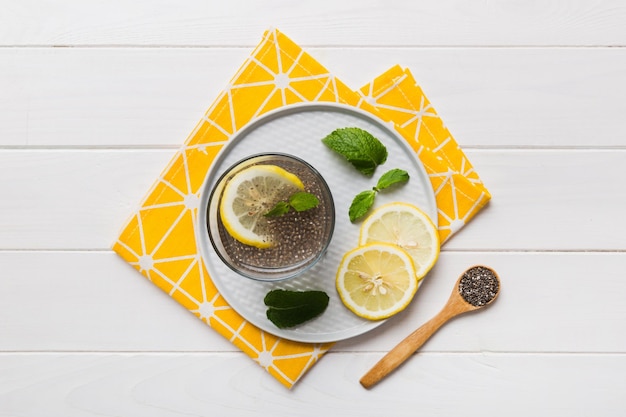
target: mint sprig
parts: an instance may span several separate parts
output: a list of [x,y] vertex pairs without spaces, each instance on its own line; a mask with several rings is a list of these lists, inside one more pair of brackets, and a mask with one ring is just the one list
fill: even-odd
[[408,182],[409,178],[409,174],[405,171],[400,169],[393,169],[383,174],[379,179],[376,185],[370,190],[366,190],[356,195],[353,200],[349,209],[349,217],[351,222],[353,222],[364,216],[370,209],[374,203],[376,195],[379,191],[386,189],[396,184],[402,184]]
[[349,208],[349,217],[351,222],[353,222],[364,216],[374,204],[376,193],[375,189],[367,190],[360,193],[355,196]]
[[295,211],[300,212],[308,210],[317,207],[319,204],[319,199],[314,194],[306,192],[298,192],[291,195],[288,201],[280,201],[276,203],[274,207],[264,214],[265,217],[277,217],[288,213],[292,207]]
[[329,297],[324,291],[295,291],[278,289],[268,292],[263,301],[268,308],[266,312],[267,317],[273,324],[282,329],[296,326],[314,318],[322,314],[327,308],[329,301]]
[[382,164],[386,161],[388,153],[386,148],[378,139],[368,132],[355,126],[337,129],[324,138],[322,142],[331,149],[341,155],[364,175],[371,176],[374,172],[377,166]]
[[406,183],[409,179],[409,174],[405,170],[399,169],[392,169],[383,174],[378,181],[378,182],[374,189],[376,191],[382,190],[390,187],[395,184]]

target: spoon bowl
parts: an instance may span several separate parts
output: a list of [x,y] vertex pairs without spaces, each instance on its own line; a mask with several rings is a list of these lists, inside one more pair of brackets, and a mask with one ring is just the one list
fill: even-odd
[[441,326],[454,317],[458,315],[483,308],[492,303],[500,293],[500,279],[494,270],[485,266],[478,265],[467,269],[458,279],[452,292],[447,302],[440,312],[427,322],[408,336],[389,352],[360,379],[360,383],[366,388],[370,388],[398,367],[426,342]]

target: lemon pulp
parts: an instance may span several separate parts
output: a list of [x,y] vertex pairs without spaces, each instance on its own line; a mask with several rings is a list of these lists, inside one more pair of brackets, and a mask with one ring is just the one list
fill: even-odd
[[372,320],[377,320],[387,318],[397,313],[405,308],[413,298],[418,288],[418,282],[411,257],[400,247],[385,243],[372,243],[353,249],[345,254],[339,266],[336,278],[336,287],[339,295],[344,305],[357,315]]
[[374,242],[384,242],[396,245],[406,251],[411,257],[415,265],[415,272],[419,280],[425,276],[434,265],[438,258],[440,250],[440,244],[438,231],[428,216],[417,207],[410,204],[399,202],[393,202],[380,207],[367,217],[361,226],[359,244],[362,245]]
[[224,188],[220,203],[220,217],[227,232],[235,239],[242,243],[259,248],[270,248],[274,243],[268,222],[264,215],[268,211],[279,201],[287,199],[292,194],[305,188],[302,181],[295,175],[276,165],[254,165],[237,173],[229,179]]

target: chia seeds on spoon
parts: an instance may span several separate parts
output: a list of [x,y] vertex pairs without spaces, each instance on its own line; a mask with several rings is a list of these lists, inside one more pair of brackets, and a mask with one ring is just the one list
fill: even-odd
[[499,289],[499,282],[497,277],[491,269],[481,266],[477,266],[467,270],[461,278],[458,289],[460,294],[466,302],[474,306],[478,307],[486,305],[494,299],[498,293]]

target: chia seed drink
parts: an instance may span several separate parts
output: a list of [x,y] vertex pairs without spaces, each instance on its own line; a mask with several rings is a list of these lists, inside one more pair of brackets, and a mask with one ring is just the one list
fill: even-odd
[[[298,158],[281,154],[271,154],[252,157],[235,165],[219,180],[209,205],[208,228],[213,245],[221,259],[232,269],[240,274],[251,278],[263,280],[278,280],[295,276],[312,266],[325,252],[333,233],[335,216],[332,196],[325,181],[313,167]],[[315,195],[319,201],[318,207],[297,213],[294,209],[281,216],[267,218],[271,238],[274,243],[270,248],[259,248],[241,243],[230,235],[221,220],[218,201],[222,190],[230,177],[245,168],[259,164],[276,165],[297,176],[304,185],[304,191]]]

